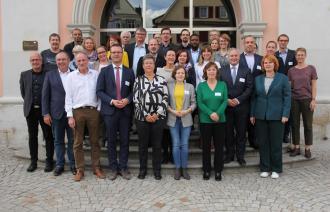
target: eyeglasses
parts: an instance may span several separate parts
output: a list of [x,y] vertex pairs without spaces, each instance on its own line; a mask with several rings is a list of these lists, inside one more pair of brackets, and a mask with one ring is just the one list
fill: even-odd
[[279,42],[288,42],[288,40],[281,40],[283,39],[279,40]]
[[105,51],[100,51],[102,52],[97,52],[97,54],[102,54],[107,52]]
[[124,52],[111,52],[111,54],[122,54]]

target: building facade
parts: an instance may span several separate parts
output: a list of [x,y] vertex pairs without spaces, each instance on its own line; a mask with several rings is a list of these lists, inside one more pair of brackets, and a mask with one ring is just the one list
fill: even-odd
[[[135,27],[142,26],[148,30],[148,37],[160,31],[160,27],[167,25],[171,27],[174,34],[178,34],[182,28],[187,28],[192,31],[202,34],[213,29],[227,32],[235,38],[234,43],[238,48],[242,47],[241,38],[245,35],[255,35],[259,49],[259,53],[263,55],[266,42],[270,40],[276,40],[279,34],[285,33],[290,36],[289,48],[294,49],[303,46],[308,50],[308,63],[315,65],[319,75],[317,101],[319,105],[315,114],[316,136],[321,138],[329,136],[330,132],[329,118],[330,92],[327,81],[330,77],[327,61],[330,56],[330,30],[327,23],[330,18],[330,1],[326,0],[302,0],[214,0],[210,1],[190,0],[176,0],[162,1],[140,0],[33,0],[26,1],[14,0],[0,0],[0,136],[0,140],[5,139],[9,141],[13,141],[12,145],[25,141],[27,137],[26,125],[22,110],[22,99],[19,92],[19,77],[21,71],[29,69],[29,51],[23,50],[23,41],[38,41],[38,52],[49,48],[48,37],[53,32],[59,33],[61,37],[61,47],[71,41],[70,34],[71,30],[77,27],[83,30],[83,36],[93,36],[97,43],[104,43],[106,36],[110,33],[117,33],[123,30],[129,30],[133,32]],[[164,4],[157,7],[157,2]]]

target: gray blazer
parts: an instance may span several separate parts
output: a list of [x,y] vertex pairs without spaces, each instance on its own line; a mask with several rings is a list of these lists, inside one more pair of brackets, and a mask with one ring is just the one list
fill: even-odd
[[[182,110],[186,110],[190,107],[192,111],[195,110],[196,106],[195,91],[193,85],[185,82],[184,85],[184,99],[183,106]],[[168,82],[169,102],[169,107],[170,107],[174,110],[176,110],[176,107],[174,94],[175,82],[170,82],[169,84]],[[182,117],[181,118],[183,127],[188,127],[193,125],[193,122],[191,113],[190,113]],[[177,118],[173,113],[169,112],[168,111],[167,125],[171,127],[174,127],[176,122],[176,118]]]

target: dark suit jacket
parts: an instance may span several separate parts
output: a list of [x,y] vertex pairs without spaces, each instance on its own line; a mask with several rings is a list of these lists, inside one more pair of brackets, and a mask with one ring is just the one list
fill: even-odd
[[[165,59],[158,54],[157,55],[155,63],[155,68],[154,73],[156,73],[158,67],[162,67],[166,65],[166,63]],[[138,62],[137,66],[137,70],[136,77],[144,75],[144,72],[142,64],[143,60],[143,57],[141,57]]]
[[266,120],[281,120],[282,117],[289,117],[291,104],[291,92],[290,87],[287,76],[280,73],[276,73],[274,77],[273,81],[270,86],[267,94],[266,94],[264,85],[265,79],[265,74],[261,75],[255,78],[255,88],[252,96],[251,107],[251,112],[250,116],[257,119]]
[[250,71],[253,77],[254,78],[260,75],[261,74],[262,74],[261,64],[262,56],[258,55],[259,54],[254,54],[254,58],[255,62],[254,65],[253,70],[250,70],[247,63],[244,53],[244,51],[240,56],[240,63],[239,61],[240,66],[244,66],[248,68]]
[[240,105],[249,104],[250,95],[251,95],[253,87],[253,79],[252,75],[247,67],[239,65],[235,82],[235,84],[233,84],[231,74],[230,66],[228,65],[222,68],[221,79],[222,80],[227,84],[228,94],[228,99],[230,99],[237,98],[240,103]]
[[60,75],[58,70],[53,70],[55,71],[50,71],[46,73],[42,91],[42,114],[43,116],[49,114],[52,118],[57,119],[61,119],[65,111],[65,92]]
[[[112,115],[116,111],[116,107],[110,104],[112,99],[116,100],[116,89],[115,74],[114,70],[113,65],[109,65],[109,66],[102,68],[100,73],[98,77],[96,91],[97,96],[101,99],[101,114],[106,115]],[[127,68],[123,66],[121,84],[121,97],[129,99],[129,104],[123,109],[128,116],[133,115],[133,106],[132,102],[133,98],[133,86],[135,79],[133,70]]]
[[162,45],[164,44],[160,44],[160,49],[159,47],[158,53],[160,56],[160,57],[164,58],[165,54],[168,49],[173,49],[176,53],[178,49],[178,46],[174,45],[176,44],[170,43],[166,48]]
[[[132,68],[133,67],[134,51],[136,43],[135,41],[134,43],[128,44],[125,48],[126,53],[127,51],[129,62],[129,68]],[[146,54],[150,53],[149,52],[148,48],[148,44],[145,44]]]
[[278,59],[280,64],[280,66],[278,72],[287,75],[289,69],[297,64],[297,62],[295,56],[295,51],[293,50],[288,49],[286,60],[287,61],[283,61],[282,58],[279,56],[279,51],[276,51],[275,55],[277,56],[275,57],[281,58],[281,59]]
[[72,51],[75,45],[75,43],[73,42],[69,42],[71,43],[67,43],[64,47],[64,51],[68,53],[70,58],[70,62],[71,61],[74,59],[74,55],[73,55]]
[[[19,83],[20,83],[20,89],[21,95],[24,101],[23,108],[25,118],[26,117],[28,116],[31,110],[33,102],[32,85],[32,69],[29,70],[21,72]],[[42,71],[42,75],[45,75],[45,71]]]

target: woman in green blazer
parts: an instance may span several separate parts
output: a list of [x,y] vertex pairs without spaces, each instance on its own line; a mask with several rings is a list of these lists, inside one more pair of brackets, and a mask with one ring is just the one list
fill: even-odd
[[197,92],[197,102],[199,110],[200,128],[201,136],[202,140],[203,158],[203,172],[204,170],[203,179],[207,181],[210,177],[211,167],[211,141],[213,137],[215,151],[214,156],[214,160],[215,180],[220,181],[222,177],[221,178],[221,174],[223,167],[223,151],[225,136],[225,110],[227,106],[227,89],[226,84],[222,81],[218,81],[219,77],[219,72],[217,66],[214,62],[209,62],[205,67],[203,71],[203,77],[206,81],[202,82],[198,85]]
[[282,143],[284,131],[284,125],[288,120],[290,112],[291,102],[291,92],[287,76],[277,72],[279,65],[278,61],[274,55],[265,55],[262,61],[262,67],[265,73],[255,78],[255,84],[254,91],[252,96],[250,122],[256,125],[256,134],[259,145],[261,177],[268,177],[271,171],[271,176],[274,180],[280,176],[277,174],[282,172]]

